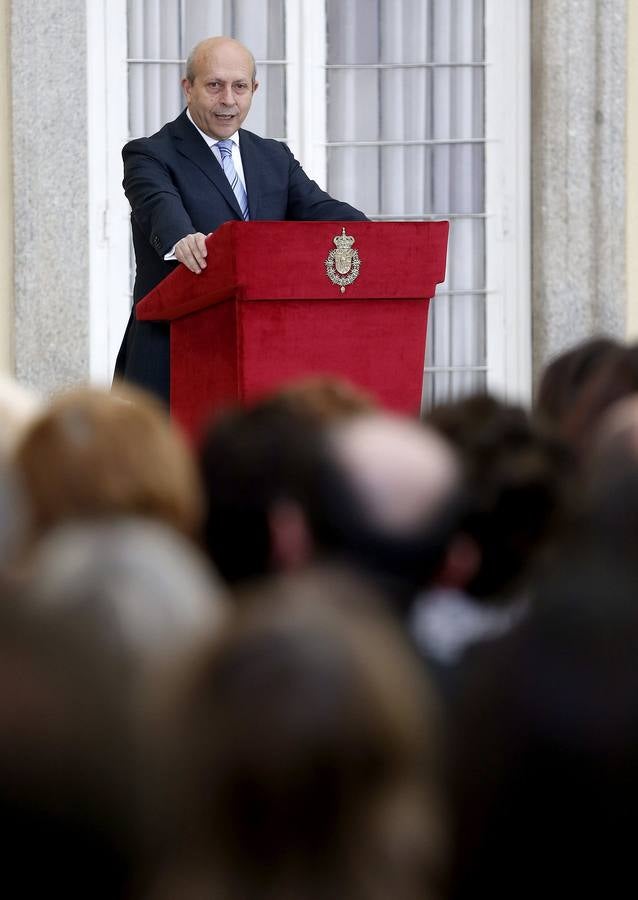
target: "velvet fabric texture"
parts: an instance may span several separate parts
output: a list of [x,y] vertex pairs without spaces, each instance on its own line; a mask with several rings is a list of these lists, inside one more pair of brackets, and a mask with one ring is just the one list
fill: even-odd
[[[190,435],[196,437],[202,424],[216,409],[231,403],[248,402],[294,378],[315,374],[342,376],[373,394],[385,408],[417,415],[421,401],[428,304],[438,282],[444,281],[448,223],[286,222],[228,222],[208,238],[208,268],[198,276],[181,267],[163,281],[135,308],[140,321],[171,321],[171,412]],[[327,277],[325,262],[344,226],[360,259],[359,276],[343,291]]]

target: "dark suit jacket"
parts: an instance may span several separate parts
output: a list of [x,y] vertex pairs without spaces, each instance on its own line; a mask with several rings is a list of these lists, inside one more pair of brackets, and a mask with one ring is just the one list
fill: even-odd
[[[143,297],[176,267],[177,263],[165,262],[163,256],[186,234],[197,232],[207,234],[228,220],[242,218],[235,196],[219,163],[185,112],[150,137],[131,141],[123,148],[124,170],[123,185],[132,210],[131,217],[136,263],[134,303]],[[240,133],[240,148],[248,196],[250,220],[364,220],[364,214],[347,204],[335,200],[309,179],[286,145],[274,140],[263,139],[243,128]],[[137,322],[132,312],[117,360],[115,374],[144,386],[169,402],[169,325],[162,323]]]

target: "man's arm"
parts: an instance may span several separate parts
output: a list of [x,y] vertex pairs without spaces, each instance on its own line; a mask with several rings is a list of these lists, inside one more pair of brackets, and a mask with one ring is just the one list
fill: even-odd
[[337,221],[342,220],[368,220],[364,213],[348,204],[334,199],[307,176],[299,163],[285,144],[281,144],[289,158],[289,186],[288,195],[287,218],[297,220]]
[[173,251],[175,259],[188,267],[192,272],[199,273],[206,265],[206,235],[196,232],[166,165],[149,151],[144,141],[132,141],[123,148],[124,172],[123,186],[131,207],[133,216],[140,229],[159,256],[164,259],[169,251]]

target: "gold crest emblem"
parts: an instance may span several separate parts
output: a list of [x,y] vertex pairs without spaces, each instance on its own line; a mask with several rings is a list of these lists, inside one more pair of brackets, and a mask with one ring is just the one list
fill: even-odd
[[341,235],[336,235],[333,239],[336,249],[331,250],[325,261],[326,273],[331,282],[340,287],[341,293],[345,293],[345,287],[353,283],[359,274],[361,262],[357,249],[352,249],[355,238],[345,232],[344,226]]

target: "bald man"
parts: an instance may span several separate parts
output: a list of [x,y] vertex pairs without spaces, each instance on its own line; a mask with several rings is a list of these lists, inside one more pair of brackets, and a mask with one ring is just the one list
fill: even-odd
[[324,496],[325,516],[330,521],[332,508],[342,555],[381,577],[396,594],[396,599],[409,608],[416,592],[440,576],[447,565],[448,553],[458,535],[464,506],[462,502],[464,485],[460,460],[455,449],[433,429],[407,418],[385,414],[358,415],[335,424],[328,431],[328,447],[333,459],[340,468],[346,487],[341,498]]
[[[347,204],[335,200],[310,180],[284,143],[261,138],[241,127],[258,86],[254,57],[246,47],[231,38],[217,37],[200,42],[190,53],[182,85],[188,106],[180,116],[151,137],[133,140],[124,147],[124,189],[131,206],[131,220],[136,261],[135,304],[181,263],[198,275],[206,268],[206,236],[228,220],[364,220],[366,215]],[[115,374],[141,385],[169,402],[169,324],[136,322],[133,310],[117,360]]]

